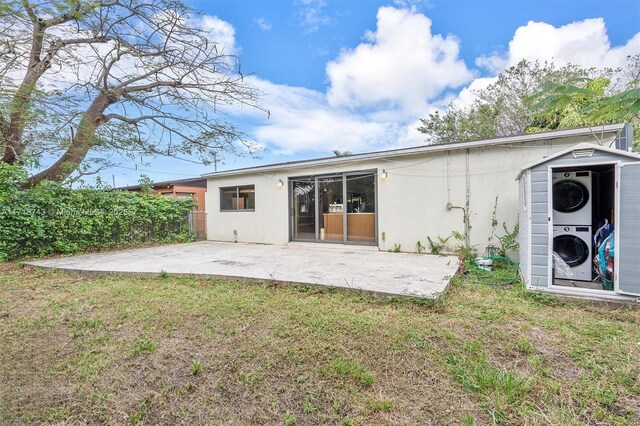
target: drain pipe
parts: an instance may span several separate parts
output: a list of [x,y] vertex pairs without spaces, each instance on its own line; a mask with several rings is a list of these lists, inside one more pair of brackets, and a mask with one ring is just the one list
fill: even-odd
[[468,148],[466,151],[466,168],[465,172],[466,178],[466,207],[456,206],[451,203],[450,194],[451,190],[450,179],[450,151],[447,151],[447,203],[446,207],[447,211],[454,209],[462,210],[463,214],[464,234],[465,245],[470,246],[470,240],[469,235],[470,227],[468,213],[470,202],[470,183],[469,160],[470,153]]
[[463,220],[465,232],[465,245],[468,245],[468,235],[467,226],[468,222],[467,217],[467,212],[465,207],[457,206],[453,205],[450,201],[446,206],[447,210],[449,211],[453,209],[457,209],[462,210],[463,214]]
[[465,215],[465,244],[467,247],[470,246],[470,213],[470,189],[471,185],[470,166],[470,149],[466,148],[466,171],[465,169],[466,176],[466,192]]

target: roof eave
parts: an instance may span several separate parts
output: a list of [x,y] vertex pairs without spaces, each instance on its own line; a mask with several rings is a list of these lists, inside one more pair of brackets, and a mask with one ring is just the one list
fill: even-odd
[[534,141],[555,139],[583,135],[593,135],[593,133],[613,133],[621,131],[625,124],[613,124],[609,125],[593,126],[587,128],[579,128],[565,129],[546,132],[519,135],[448,144],[426,145],[415,147],[365,153],[342,157],[333,157],[305,160],[288,163],[281,163],[203,174],[205,179],[264,172],[272,172],[282,170],[287,170],[319,165],[329,165],[364,161],[387,157],[393,157],[434,152],[444,152],[448,151],[506,144],[514,144]]

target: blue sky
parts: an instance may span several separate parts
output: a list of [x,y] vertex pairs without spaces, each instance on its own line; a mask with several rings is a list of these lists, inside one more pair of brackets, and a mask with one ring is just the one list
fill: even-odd
[[[215,20],[226,48],[239,56],[243,73],[251,73],[251,82],[266,93],[261,103],[271,111],[271,119],[262,113],[245,111],[232,113],[227,117],[265,150],[256,158],[227,156],[219,170],[276,162],[330,155],[332,149],[360,152],[425,143],[415,129],[418,119],[453,102],[464,105],[471,101],[473,89],[485,87],[503,69],[523,58],[577,63],[584,66],[622,66],[626,55],[640,52],[640,2],[633,0],[592,1],[588,0],[432,0],[428,1],[304,0],[190,0],[190,4]],[[137,166],[124,160],[119,168],[108,169],[101,175],[110,182],[113,175],[117,186],[135,183],[142,172],[157,181],[190,176],[212,171],[213,166],[200,166],[171,159],[148,159],[148,166]]]

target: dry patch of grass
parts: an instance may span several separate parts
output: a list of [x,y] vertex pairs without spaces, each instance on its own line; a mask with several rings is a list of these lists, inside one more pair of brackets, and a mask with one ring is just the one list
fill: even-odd
[[20,268],[16,263],[0,264],[0,423],[129,424],[265,424],[282,425],[327,424],[346,425],[429,424],[637,424],[640,420],[640,311],[621,306],[610,307],[558,301],[524,292],[520,285],[498,288],[466,283],[458,277],[446,298],[437,302],[377,299],[359,293],[198,278],[116,276],[90,277]]

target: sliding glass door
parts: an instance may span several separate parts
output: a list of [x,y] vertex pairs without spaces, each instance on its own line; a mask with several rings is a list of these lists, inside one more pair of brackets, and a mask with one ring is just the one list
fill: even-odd
[[318,183],[319,195],[318,200],[319,206],[318,210],[321,214],[319,226],[320,225],[319,237],[321,241],[343,242],[344,238],[343,211],[344,211],[343,194],[343,182],[342,175],[338,177],[318,178]]
[[331,175],[312,176],[290,179],[291,225],[291,240],[307,241],[362,244],[373,244],[377,243],[376,232],[376,170],[365,172],[350,172]]
[[367,175],[361,175],[349,176],[346,181],[347,205],[347,241],[355,242],[372,243],[376,243],[376,213],[375,190],[376,174],[369,174]]
[[291,186],[293,194],[293,226],[292,239],[297,240],[310,240],[315,241],[316,237],[316,207],[315,203],[316,197],[316,190],[315,179],[300,179],[292,182]]

